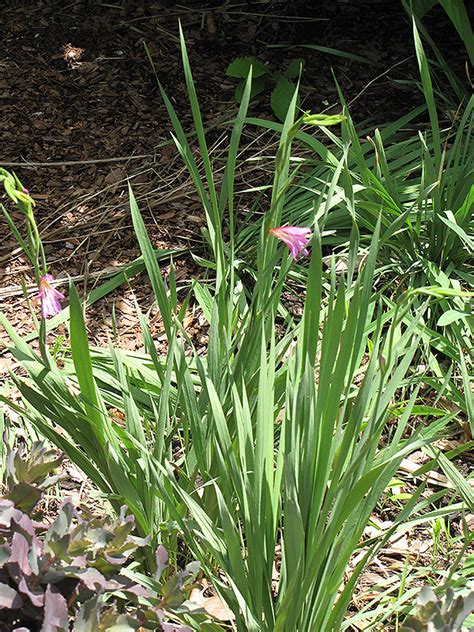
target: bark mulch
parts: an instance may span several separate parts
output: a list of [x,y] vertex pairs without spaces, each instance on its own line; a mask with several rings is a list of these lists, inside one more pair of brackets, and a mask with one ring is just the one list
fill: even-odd
[[[199,246],[204,222],[202,209],[180,159],[170,141],[170,124],[143,46],[147,43],[159,76],[188,132],[193,127],[182,74],[178,38],[178,19],[183,25],[206,126],[210,126],[209,142],[226,146],[227,128],[221,124],[235,112],[234,81],[225,75],[228,64],[237,57],[253,54],[278,72],[297,56],[306,60],[302,84],[302,106],[317,112],[338,105],[333,71],[358,121],[373,118],[379,123],[393,119],[421,101],[413,87],[394,82],[415,70],[409,21],[398,3],[332,3],[329,9],[310,2],[261,2],[197,3],[121,2],[115,3],[24,0],[10,3],[1,13],[2,45],[0,56],[0,82],[2,146],[0,165],[14,169],[37,201],[37,215],[52,274],[57,278],[77,277],[80,288],[90,290],[99,282],[101,272],[117,268],[139,256],[128,207],[127,178],[132,182],[155,247],[177,249]],[[0,217],[0,298],[2,309],[23,334],[33,327],[20,287],[21,274],[31,281],[31,272],[4,220]],[[105,343],[110,327],[111,301],[117,301],[121,342],[129,349],[142,345],[128,310],[129,289],[125,286],[97,304],[88,314],[92,337],[98,345]],[[298,44],[315,44],[339,49],[368,58],[367,64],[298,47]],[[252,101],[251,115],[272,118],[268,92]],[[199,272],[188,256],[177,259],[178,274],[185,280]],[[267,133],[260,138],[254,130],[247,139],[255,151],[271,142]],[[138,282],[135,290],[146,308],[153,301],[146,283]],[[277,44],[289,44],[284,48],[271,48]]]

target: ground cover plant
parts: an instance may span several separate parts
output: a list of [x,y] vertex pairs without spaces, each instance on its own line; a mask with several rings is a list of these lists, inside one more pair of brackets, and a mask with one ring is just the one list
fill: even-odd
[[[117,518],[106,517],[101,519],[81,514],[69,499],[64,502],[55,521],[48,525],[39,504],[45,493],[59,478],[55,473],[62,459],[42,442],[34,442],[28,455],[12,451],[7,454],[6,483],[6,495],[0,498],[0,548],[1,552],[0,589],[2,617],[0,622],[1,630],[24,629],[67,630],[72,623],[75,630],[139,629],[155,629],[160,626],[169,632],[187,632],[190,628],[166,622],[173,613],[190,609],[186,597],[190,593],[199,565],[191,562],[184,570],[163,582],[162,576],[167,566],[167,553],[163,547],[157,548],[157,571],[153,579],[149,579],[147,588],[138,583],[130,572],[133,553],[147,544],[147,539],[140,539],[132,535],[135,528],[133,516],[126,516],[127,508],[123,506]],[[117,607],[117,598],[137,601],[131,614]],[[139,597],[146,606],[142,608],[138,603]]]
[[[232,131],[222,186],[217,186],[182,32],[183,65],[203,170],[164,89],[160,89],[174,127],[174,140],[195,184],[206,215],[206,253],[199,261],[210,270],[209,278],[195,279],[189,291],[181,290],[172,265],[166,281],[131,187],[129,191],[131,217],[165,330],[168,354],[158,354],[147,320],[137,305],[146,351],[128,354],[111,343],[107,350],[89,347],[83,305],[73,283],[69,287],[70,348],[60,362],[46,340],[46,317],[39,327],[39,351],[35,351],[2,314],[1,322],[11,338],[11,350],[24,372],[11,375],[22,401],[2,400],[78,465],[109,500],[117,515],[124,503],[135,520],[137,536],[148,539],[129,579],[138,579],[146,586],[161,567],[156,552],[164,545],[175,565],[196,560],[216,593],[232,612],[221,626],[209,613],[176,612],[177,620],[193,629],[284,630],[338,630],[357,625],[349,604],[361,573],[392,536],[410,524],[428,524],[459,514],[465,529],[455,540],[461,555],[441,578],[456,589],[455,605],[448,589],[445,605],[426,591],[421,594],[419,612],[415,612],[416,585],[408,602],[401,585],[388,613],[376,608],[365,613],[366,629],[382,629],[395,621],[395,629],[430,629],[432,616],[442,625],[460,625],[469,608],[469,577],[461,569],[473,536],[463,515],[473,511],[472,486],[450,460],[473,446],[467,439],[446,457],[437,450],[435,441],[473,418],[469,381],[469,339],[468,293],[460,286],[468,274],[470,194],[463,188],[470,177],[467,158],[472,103],[456,131],[451,159],[430,157],[441,147],[432,118],[431,139],[415,139],[423,145],[421,185],[405,208],[386,167],[381,137],[376,136],[368,166],[347,109],[333,116],[297,112],[295,90],[281,131],[269,204],[258,227],[242,225],[234,192],[237,155],[244,125],[256,123],[246,116],[253,81],[250,70]],[[428,495],[423,481],[391,508],[389,525],[367,537],[366,529],[378,504],[383,502],[405,458],[420,450],[431,458],[417,473],[419,477],[440,466],[453,486]],[[293,156],[294,145],[305,138],[325,157],[325,176],[312,174],[303,187],[312,194],[300,216],[289,211],[299,171]],[[209,341],[206,355],[199,354],[184,325],[187,308],[197,304],[207,321]],[[461,302],[449,333],[438,335],[441,316],[432,321],[432,311],[445,301]],[[285,306],[283,291],[299,286],[303,304],[301,316],[294,317]],[[323,257],[327,243],[345,250],[346,270],[341,274],[336,256]],[[440,187],[443,204],[435,205],[433,173],[440,174],[447,160]],[[308,132],[322,128],[336,149],[327,149]],[[432,279],[429,274],[430,247],[442,270]],[[457,287],[439,281],[451,264]],[[398,292],[387,292],[387,285],[404,274],[408,272]],[[419,283],[410,269],[418,259],[424,279]],[[442,405],[446,393],[460,406],[453,411]],[[13,177],[11,198],[17,199],[23,185]],[[459,192],[452,183],[458,173],[464,177]],[[342,125],[341,141],[332,126]],[[432,397],[420,395],[428,384]],[[420,69],[425,68],[419,47]]]

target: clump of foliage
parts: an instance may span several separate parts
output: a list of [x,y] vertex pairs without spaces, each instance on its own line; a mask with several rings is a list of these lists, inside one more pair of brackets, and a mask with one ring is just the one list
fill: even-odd
[[401,632],[455,632],[461,630],[462,625],[466,618],[474,609],[474,590],[466,596],[458,595],[455,597],[453,589],[448,586],[444,599],[438,598],[433,590],[425,585],[420,592],[417,602],[417,610],[416,615],[409,617],[404,624]]
[[270,104],[275,115],[279,120],[284,121],[296,87],[294,80],[297,79],[304,65],[304,60],[299,58],[293,59],[283,72],[272,72],[268,67],[255,57],[244,57],[236,59],[229,64],[226,75],[240,80],[235,92],[236,101],[241,104],[247,78],[252,67],[252,81],[250,99],[271,88]]
[[[137,308],[146,351],[132,354],[114,347],[96,349],[89,344],[83,307],[73,284],[70,288],[70,351],[58,368],[43,336],[38,355],[0,313],[0,320],[12,342],[11,351],[26,373],[12,376],[23,400],[7,404],[67,454],[109,500],[120,519],[114,529],[123,528],[120,505],[125,502],[134,516],[138,535],[177,550],[190,559],[197,559],[222,602],[232,611],[234,629],[256,632],[348,629],[347,610],[357,581],[366,566],[391,537],[410,520],[424,524],[471,508],[471,491],[455,466],[441,453],[423,466],[423,474],[440,465],[457,490],[425,496],[423,482],[392,511],[390,526],[367,542],[364,531],[406,458],[420,450],[432,451],[431,445],[458,415],[422,401],[418,357],[425,333],[419,324],[426,308],[411,291],[390,302],[380,290],[380,253],[397,252],[413,225],[425,244],[418,207],[405,206],[405,193],[398,196],[385,167],[382,143],[374,141],[377,151],[368,167],[349,120],[342,128],[342,137],[329,136],[342,155],[333,154],[302,128],[305,123],[324,127],[345,121],[343,116],[304,115],[296,120],[297,94],[294,90],[283,126],[262,122],[281,130],[271,198],[256,237],[255,225],[250,226],[248,242],[255,244],[254,284],[247,284],[242,271],[242,224],[235,189],[236,162],[252,89],[252,65],[232,132],[221,187],[215,176],[182,31],[180,35],[184,69],[203,170],[168,96],[159,84],[173,126],[175,142],[197,189],[206,218],[207,258],[199,261],[215,274],[215,283],[194,282],[182,304],[172,265],[166,281],[131,188],[130,213],[168,342],[167,356],[159,354],[146,316]],[[104,575],[102,550],[88,564],[108,581],[132,580],[131,587],[119,591],[141,603],[133,612],[102,607],[104,598],[115,600],[117,591],[102,586],[79,606],[85,620],[93,611],[94,623],[79,629],[104,629],[115,616],[122,625],[177,629],[161,619],[170,612],[178,620],[190,621],[191,603],[184,601],[198,567],[194,564],[162,583],[167,554],[158,546],[155,578],[144,577],[130,564],[112,577]],[[290,193],[299,165],[293,169],[292,143],[302,137],[320,152],[325,172],[304,190],[312,196],[299,216],[287,214]],[[195,299],[210,327],[206,356],[193,346],[185,326],[186,308]],[[348,240],[347,271],[339,276],[332,256],[329,274],[323,268],[323,238]],[[428,227],[434,227],[431,198],[442,186],[429,178],[441,163],[426,156],[419,208],[429,199]],[[305,300],[301,319],[289,314],[282,299],[283,290],[297,278]],[[450,252],[457,253],[464,241],[464,209],[454,214],[456,229],[436,216],[436,230],[450,227]],[[366,615],[372,621],[387,620],[386,607]],[[133,592],[133,580],[150,590],[150,596],[140,597]],[[80,521],[75,515],[63,528],[69,538]],[[355,273],[361,244],[365,264]],[[351,563],[362,543],[364,550],[355,567]],[[208,632],[223,628],[205,624],[196,628]],[[447,390],[449,375],[438,389],[439,397]],[[192,622],[204,623],[200,614],[192,610]],[[114,423],[112,411],[119,411],[123,424]],[[81,578],[72,576],[80,590],[87,591]],[[441,239],[427,241],[427,247],[442,243]],[[464,189],[452,199],[466,199]],[[426,423],[412,423],[425,414]],[[450,355],[458,361],[457,346]],[[292,249],[290,254],[275,237]]]
[[[158,583],[167,568],[167,552],[160,546],[157,553],[156,589],[160,589],[161,595],[137,583],[136,579],[124,574],[136,551],[147,545],[148,539],[134,537],[135,522],[123,506],[118,517],[82,517],[71,501],[66,499],[53,523],[49,524],[39,520],[38,504],[45,489],[58,480],[58,476],[49,475],[63,460],[41,442],[34,443],[30,455],[25,458],[18,451],[10,453],[7,460],[7,492],[0,500],[0,606],[1,630],[11,630],[19,627],[23,630],[68,630],[70,621],[75,621],[76,630],[106,630],[120,624],[131,630],[142,626],[169,631],[191,629],[164,622],[166,609],[178,609],[185,601],[185,593],[191,587],[199,567],[197,563],[189,564],[184,571],[173,576],[162,584]],[[146,608],[136,604],[130,609],[119,608],[117,600],[106,603],[105,597],[119,595],[135,602],[140,597]]]

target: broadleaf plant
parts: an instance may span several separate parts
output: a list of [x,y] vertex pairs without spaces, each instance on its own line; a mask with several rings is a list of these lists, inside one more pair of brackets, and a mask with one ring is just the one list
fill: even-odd
[[[240,80],[235,92],[236,103],[241,103],[246,81],[252,68],[252,78],[250,94],[250,99],[265,91],[271,90],[270,104],[275,115],[280,121],[284,121],[296,88],[296,81],[304,68],[304,60],[298,58],[291,61],[285,70],[281,72],[273,72],[270,68],[255,57],[244,57],[236,59],[229,64],[226,75]],[[299,107],[299,96],[296,103]]]

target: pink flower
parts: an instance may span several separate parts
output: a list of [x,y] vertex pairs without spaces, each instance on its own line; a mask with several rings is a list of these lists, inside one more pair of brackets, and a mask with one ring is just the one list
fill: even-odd
[[53,279],[53,275],[47,274],[41,278],[39,286],[39,291],[38,295],[41,302],[42,317],[45,318],[58,314],[61,310],[60,300],[65,298],[63,294],[50,285],[50,283]]
[[301,252],[306,255],[310,254],[306,248],[310,238],[311,230],[309,227],[286,226],[284,227],[279,227],[268,230],[270,234],[284,242],[288,247],[295,261]]

